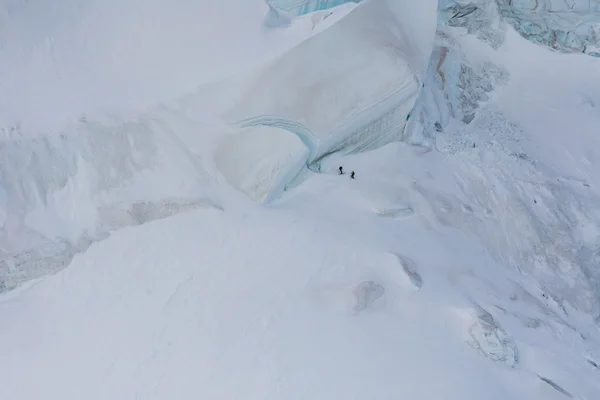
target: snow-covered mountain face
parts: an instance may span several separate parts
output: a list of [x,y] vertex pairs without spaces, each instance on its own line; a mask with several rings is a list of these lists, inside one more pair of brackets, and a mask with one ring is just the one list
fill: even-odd
[[0,1],[0,292],[0,320],[8,322],[0,332],[0,383],[7,398],[115,399],[260,398],[396,398],[398,394],[425,399],[596,399],[600,390],[600,136],[600,69],[597,0],[498,1],[328,0],[171,0],[61,0],[61,7],[43,0]]

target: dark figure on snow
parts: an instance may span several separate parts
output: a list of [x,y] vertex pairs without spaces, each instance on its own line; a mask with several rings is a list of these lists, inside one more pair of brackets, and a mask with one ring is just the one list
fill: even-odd
[[351,179],[355,179],[355,173],[353,170],[351,173]]
[[340,175],[341,175],[345,174],[343,172],[343,168],[341,165],[339,168]]

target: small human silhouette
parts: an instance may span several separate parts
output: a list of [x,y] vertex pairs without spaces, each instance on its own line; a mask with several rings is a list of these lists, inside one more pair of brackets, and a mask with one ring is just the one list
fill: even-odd
[[339,168],[340,175],[341,175],[345,174],[343,172],[343,168],[341,165]]
[[351,179],[355,179],[355,173],[353,170],[351,173]]

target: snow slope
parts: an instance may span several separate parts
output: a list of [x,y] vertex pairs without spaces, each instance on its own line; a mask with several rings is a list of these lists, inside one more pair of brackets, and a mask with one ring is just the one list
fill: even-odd
[[[528,42],[503,21],[494,3],[463,17],[442,16],[428,70],[424,71],[434,34],[427,27],[434,17],[402,12],[401,2],[368,0],[357,6],[348,5],[296,19],[263,4],[254,24],[282,42],[279,54],[265,46],[269,59],[251,66],[236,64],[232,76],[198,77],[181,93],[155,98],[156,103],[124,119],[83,119],[62,136],[60,130],[33,138],[16,129],[4,145],[0,197],[4,248],[31,246],[40,252],[23,251],[0,266],[5,277],[38,265],[47,274],[49,260],[70,266],[0,296],[0,381],[3,396],[12,399],[238,399],[364,398],[590,400],[598,398],[600,361],[598,246],[600,231],[597,141],[600,60],[585,55],[556,53]],[[351,142],[309,170],[305,162],[341,137],[337,124],[345,123],[359,133],[361,124],[338,107],[354,89],[373,90],[367,100],[375,103],[385,80],[417,78],[425,83],[419,94],[404,136],[418,146],[398,143],[353,155]],[[363,78],[333,84],[337,48],[360,70],[339,77]],[[326,104],[326,93],[306,100],[308,82],[319,82],[330,93],[339,93],[340,103]],[[377,59],[375,67],[352,54],[347,40]],[[320,108],[307,113],[303,102],[316,101],[344,120],[334,120]],[[396,47],[405,25],[416,38]],[[356,171],[356,180],[337,175],[337,166]],[[425,15],[433,4],[409,2],[404,7],[422,5]],[[313,128],[314,141],[298,126]],[[299,173],[295,188],[282,190]],[[404,68],[388,76],[390,64]],[[416,25],[432,34],[421,36]]]
[[[436,217],[442,192],[454,188],[454,162],[434,153],[420,154],[408,147],[393,144],[376,152],[345,158],[344,164],[359,171],[355,181],[334,175],[317,175],[272,207],[259,206],[239,196],[232,210],[196,211],[120,231],[76,257],[70,267],[22,292],[5,295],[0,307],[3,320],[10,321],[0,332],[3,358],[0,364],[4,395],[13,399],[58,398],[120,399],[215,398],[393,398],[399,394],[426,399],[559,399],[563,396],[538,375],[579,398],[593,399],[598,390],[597,372],[587,360],[589,350],[598,350],[598,337],[588,319],[572,314],[567,325],[528,281],[494,262],[474,237],[452,225],[442,226]],[[376,211],[409,205],[415,213],[396,220],[380,216]],[[460,218],[465,212],[460,207],[445,211],[446,218]],[[485,218],[473,202],[472,218]]]

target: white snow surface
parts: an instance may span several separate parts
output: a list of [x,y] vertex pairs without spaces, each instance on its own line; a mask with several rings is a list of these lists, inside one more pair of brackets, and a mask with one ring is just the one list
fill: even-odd
[[[471,122],[460,126],[452,119],[460,110],[443,110],[444,85],[456,84],[455,92],[470,93],[461,82],[446,81],[441,67],[425,70],[434,42],[436,4],[432,1],[368,0],[294,17],[261,1],[67,1],[57,8],[41,0],[0,2],[0,56],[11,61],[0,65],[0,119],[4,137],[0,150],[0,245],[4,258],[0,264],[0,284],[19,287],[0,294],[0,397],[13,400],[58,399],[295,399],[594,400],[600,397],[600,269],[600,160],[597,128],[600,124],[600,60],[583,55],[555,53],[526,41],[501,20],[496,20],[497,46],[459,26],[438,31],[463,63],[444,68],[475,71],[471,85],[488,86]],[[430,148],[390,142],[402,138],[407,115],[418,100],[426,115],[450,115]],[[433,91],[423,98],[422,81]],[[327,2],[309,4],[319,11]],[[398,88],[401,95],[386,102]]]
[[264,23],[268,8],[263,0],[238,0],[230,3],[207,0],[173,0],[167,4],[161,0],[61,0],[60,5],[42,0],[3,2],[0,7],[3,22],[0,29],[0,59],[11,61],[0,63],[0,126],[18,126],[30,134],[62,129],[82,115],[95,118],[138,111],[181,95],[204,83],[221,79],[278,54],[304,39],[309,33],[302,24],[283,31],[265,30]]

